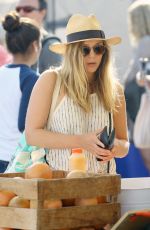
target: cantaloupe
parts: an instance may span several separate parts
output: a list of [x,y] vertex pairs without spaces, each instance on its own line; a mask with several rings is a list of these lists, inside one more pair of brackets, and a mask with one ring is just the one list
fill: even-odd
[[80,170],[72,170],[74,171],[70,171],[67,175],[66,178],[82,178],[87,177],[88,174],[84,171]]
[[11,207],[26,208],[30,208],[30,201],[26,199],[22,198],[18,196],[15,196],[15,197],[11,199],[8,206]]
[[34,164],[27,168],[25,174],[25,179],[39,178],[48,179],[52,179],[52,170],[48,164],[44,163],[34,163]]
[[93,198],[79,198],[75,199],[75,205],[78,206],[84,206],[93,205],[97,205],[98,203],[97,198],[95,197]]
[[51,209],[57,208],[61,208],[62,206],[62,201],[59,199],[50,199],[48,200],[44,200],[44,208]]
[[23,177],[17,176],[15,177],[12,178],[14,179],[25,179]]
[[2,191],[0,191],[0,206],[8,206],[9,203],[12,198],[16,196],[16,194],[10,191],[4,190]]

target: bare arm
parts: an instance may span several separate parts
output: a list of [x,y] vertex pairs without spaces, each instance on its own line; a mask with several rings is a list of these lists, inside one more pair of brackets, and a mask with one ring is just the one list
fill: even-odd
[[77,137],[72,135],[67,135],[59,133],[54,133],[44,129],[46,125],[49,114],[49,113],[51,106],[53,92],[55,85],[56,81],[56,77],[57,77],[55,73],[50,71],[45,71],[41,76],[37,82],[32,92],[32,93],[27,113],[26,122],[25,132],[27,141],[28,144],[47,148],[73,148],[77,146]]

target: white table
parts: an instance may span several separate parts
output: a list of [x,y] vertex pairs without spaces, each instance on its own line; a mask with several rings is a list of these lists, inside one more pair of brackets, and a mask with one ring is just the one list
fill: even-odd
[[120,203],[121,203],[121,215],[122,215],[126,212],[132,210],[136,210],[149,209],[150,211],[150,177],[144,177],[142,178],[127,178],[121,179],[121,192],[118,198]]

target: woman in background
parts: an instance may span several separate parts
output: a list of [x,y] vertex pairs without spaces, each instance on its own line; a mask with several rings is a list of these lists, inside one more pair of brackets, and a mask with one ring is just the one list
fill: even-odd
[[140,150],[146,166],[150,173],[150,58],[140,59],[141,65],[141,69],[138,73],[137,76],[137,82],[140,86],[144,86],[145,88],[145,93],[142,95],[141,100],[140,107],[135,121],[134,130],[133,136],[135,145],[140,149]]
[[128,9],[128,21],[129,35],[133,49],[134,53],[128,69],[125,75],[125,94],[127,109],[127,116],[130,142],[131,142],[128,156],[123,159],[117,159],[117,172],[121,174],[123,178],[124,177],[144,177],[150,175],[145,166],[144,162],[142,158],[141,151],[135,147],[134,143],[133,136],[134,125],[141,101],[141,95],[145,92],[145,88],[138,85],[136,78],[137,71],[140,71],[140,63],[139,58],[149,58],[150,56],[150,0],[137,0],[130,5]]
[[31,92],[34,85],[38,77],[36,73],[30,67],[35,63],[39,56],[41,44],[40,37],[40,32],[39,28],[33,20],[25,18],[19,18],[18,13],[11,12],[6,15],[2,23],[3,28],[6,32],[6,43],[8,51],[12,54],[13,58],[12,64],[5,65],[0,68],[0,172],[4,172],[11,158],[11,154],[15,151],[20,136],[24,129],[25,125],[25,120],[27,108],[30,97]]

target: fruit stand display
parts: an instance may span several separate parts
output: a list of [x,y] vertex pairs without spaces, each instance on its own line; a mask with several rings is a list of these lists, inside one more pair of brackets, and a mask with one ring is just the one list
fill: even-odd
[[[30,208],[23,208],[4,206],[0,206],[0,227],[5,227],[15,229],[38,230],[63,229],[70,229],[82,227],[94,227],[98,229],[108,223],[114,225],[120,217],[120,204],[116,200],[118,193],[120,193],[121,182],[119,175],[111,175],[87,174],[87,176],[83,178],[66,178],[67,172],[63,171],[52,171],[52,179],[24,179],[24,174],[12,173],[0,174],[0,191],[10,191],[16,194],[18,196],[30,200]],[[50,209],[44,207],[44,201],[50,199],[59,199],[68,201],[72,199],[101,197],[102,196],[107,196],[107,202],[93,205],[88,204],[88,206],[71,206],[63,207]]]

